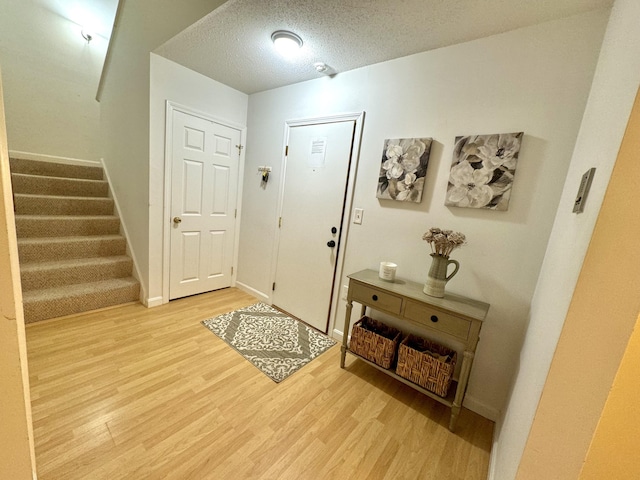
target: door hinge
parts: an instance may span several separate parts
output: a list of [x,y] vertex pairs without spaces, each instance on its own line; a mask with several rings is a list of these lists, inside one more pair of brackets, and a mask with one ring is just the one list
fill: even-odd
[[282,217],[279,217],[278,227],[281,228],[282,226]]
[[242,149],[245,147],[242,145],[236,145],[236,149],[237,147],[239,151],[239,154],[240,156]]
[[276,283],[274,282],[273,281],[272,287],[272,291],[274,291],[276,287]]
[[285,149],[285,156],[288,156],[289,146],[287,145]]
[[234,271],[234,267],[232,265],[231,270],[231,275],[233,276]]
[[234,216],[234,218],[237,218],[237,209],[235,209]]

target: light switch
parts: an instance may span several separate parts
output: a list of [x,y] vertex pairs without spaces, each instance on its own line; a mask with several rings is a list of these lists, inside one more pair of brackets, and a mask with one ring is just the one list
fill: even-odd
[[356,224],[362,224],[363,214],[363,209],[359,208],[355,208],[354,210],[354,214],[353,223]]

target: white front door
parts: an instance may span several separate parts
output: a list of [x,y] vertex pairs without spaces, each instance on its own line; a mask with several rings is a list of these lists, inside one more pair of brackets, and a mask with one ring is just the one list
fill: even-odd
[[240,130],[189,114],[174,110],[173,115],[171,201],[170,270],[169,298],[173,299],[231,286],[234,241],[236,222],[236,210],[239,161]]
[[274,305],[321,331],[327,331],[340,237],[355,124],[354,120],[331,123],[290,127],[285,173],[275,279],[272,301]]

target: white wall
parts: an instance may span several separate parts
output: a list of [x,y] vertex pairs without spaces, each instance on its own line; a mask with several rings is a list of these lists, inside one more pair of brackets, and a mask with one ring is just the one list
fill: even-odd
[[[359,110],[367,111],[353,205],[364,209],[363,225],[351,225],[346,252],[345,273],[376,267],[382,259],[398,263],[398,276],[423,282],[429,267],[428,247],[420,238],[431,225],[463,231],[469,243],[452,256],[461,262],[461,270],[449,285],[447,290],[489,302],[492,306],[484,326],[470,383],[466,405],[494,419],[504,404],[526,326],[531,301],[588,94],[609,10],[589,13],[371,66],[341,74],[249,96],[248,134],[238,281],[264,294],[269,295],[271,254],[275,230],[284,120]],[[525,131],[509,212],[499,212],[444,207],[444,201],[454,139],[456,135],[510,132]],[[434,140],[422,204],[408,204],[376,200],[375,195],[384,138],[431,136]],[[260,189],[257,165],[274,165],[268,188]],[[341,331],[344,302],[339,303],[336,328]]]
[[10,150],[95,161],[99,160],[99,106],[95,98],[108,41],[97,34],[89,45],[82,39],[80,26],[46,8],[38,2],[3,2],[0,15],[0,62],[3,66],[6,102],[7,130]]
[[149,207],[149,236],[150,240],[149,259],[149,296],[152,305],[162,301],[162,276],[164,217],[163,212],[165,179],[164,175],[165,161],[165,114],[166,102],[170,101],[225,121],[242,126],[246,126],[248,96],[245,94],[157,55],[151,54],[150,108],[150,146]]
[[111,181],[112,190],[120,208],[121,219],[126,229],[132,252],[136,259],[143,291],[149,292],[150,241],[149,237],[150,165],[149,137],[150,133],[150,53],[165,41],[222,4],[224,0],[192,0],[177,2],[170,0],[138,0],[124,2],[119,22],[112,36],[111,61],[105,75],[100,103],[101,111],[101,144],[105,167]]
[[[492,460],[492,478],[499,480],[514,478],[519,464],[575,286],[618,151],[640,81],[640,31],[637,27],[637,20],[640,16],[640,3],[635,0],[617,0],[613,8],[604,39],[591,91],[578,137],[535,293],[532,301],[530,319],[513,386],[504,417],[498,425]],[[570,213],[582,173],[592,167],[597,168],[584,213],[578,215]]]

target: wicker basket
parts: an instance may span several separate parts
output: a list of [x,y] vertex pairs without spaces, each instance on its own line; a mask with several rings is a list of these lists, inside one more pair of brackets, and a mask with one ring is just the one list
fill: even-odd
[[[446,397],[451,383],[457,358],[456,351],[431,341],[410,334],[400,343],[396,373],[399,375],[442,397]],[[427,352],[448,357],[446,359],[439,359]]]
[[393,363],[401,336],[400,330],[388,326],[381,322],[366,316],[364,316],[354,325],[351,333],[350,350],[358,355],[367,359],[384,368],[390,368]]

